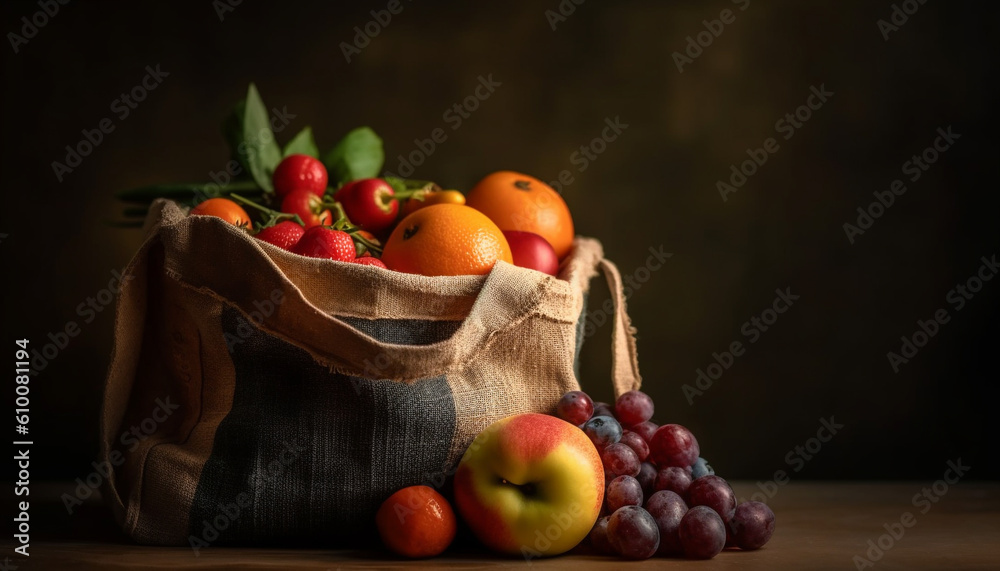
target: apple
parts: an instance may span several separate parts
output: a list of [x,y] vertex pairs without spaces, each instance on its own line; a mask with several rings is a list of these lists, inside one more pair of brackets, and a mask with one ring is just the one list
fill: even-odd
[[525,268],[534,269],[553,276],[558,273],[559,261],[555,251],[549,242],[540,235],[529,232],[506,230],[502,232],[511,248],[514,265]]
[[499,552],[530,557],[556,555],[570,550],[589,534],[600,513],[604,494],[604,471],[600,456],[590,439],[577,427],[557,417],[535,413],[525,413],[504,418],[492,424],[476,437],[461,459],[454,480],[455,502],[463,518],[482,543]]

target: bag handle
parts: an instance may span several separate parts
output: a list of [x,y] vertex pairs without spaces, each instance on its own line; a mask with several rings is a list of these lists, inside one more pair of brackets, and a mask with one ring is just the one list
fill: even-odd
[[610,291],[614,309],[612,337],[612,369],[611,376],[616,398],[631,390],[638,390],[641,386],[641,376],[639,372],[635,337],[636,331],[632,325],[627,311],[621,276],[616,265],[606,258],[601,258],[599,266],[606,279]]

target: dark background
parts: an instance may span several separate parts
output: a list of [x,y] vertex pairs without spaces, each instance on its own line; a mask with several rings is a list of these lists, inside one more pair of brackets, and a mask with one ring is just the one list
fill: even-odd
[[[85,325],[75,307],[102,289],[138,248],[141,233],[105,225],[118,214],[114,191],[157,182],[204,180],[229,159],[218,123],[254,80],[267,104],[296,115],[280,140],[311,124],[324,151],[351,127],[369,124],[385,139],[389,171],[437,126],[449,135],[414,175],[464,190],[493,170],[515,169],[549,181],[568,168],[576,180],[563,190],[580,234],[598,237],[626,275],[645,264],[649,248],[662,246],[674,256],[629,299],[646,390],[657,402],[656,420],[683,423],[697,434],[704,454],[725,477],[765,480],[787,465],[785,455],[817,433],[822,418],[832,417],[845,427],[791,478],[938,479],[947,460],[961,457],[974,479],[1000,476],[995,423],[1000,280],[991,281],[958,313],[944,300],[949,290],[976,273],[982,257],[998,253],[995,14],[979,3],[928,2],[885,42],[875,22],[892,14],[891,2],[752,2],[744,13],[733,2],[586,1],[553,31],[544,13],[558,1],[480,3],[403,1],[404,10],[348,64],[340,49],[386,2],[370,1],[353,5],[244,2],[220,20],[212,3],[70,2],[15,54],[8,44],[1,49],[5,82],[0,180],[7,206],[0,215],[4,269],[4,340],[28,337],[36,349],[71,319],[83,328],[32,383],[33,479],[69,479],[86,474],[97,451],[97,418],[111,345],[112,309]],[[950,126],[962,137],[851,246],[842,227],[901,175],[901,164],[932,143],[937,128]],[[802,297],[690,407],[680,389],[734,341],[745,341],[740,326],[771,305],[778,287]],[[596,396],[609,398],[609,325],[603,326],[586,344],[581,382]],[[776,135],[781,148],[725,203],[714,187],[751,148]],[[942,306],[953,319],[896,375],[885,356]],[[116,129],[60,184],[50,166],[104,117],[113,117]],[[680,74],[671,56],[725,8],[736,9],[736,20]],[[111,102],[140,82],[145,66],[158,64],[170,75],[123,121],[110,112]],[[775,133],[775,121],[805,102],[813,85],[835,93],[787,142]],[[478,76],[492,74],[502,85],[454,132],[441,116],[474,91]],[[616,116],[629,127],[582,173],[570,156]],[[39,10],[34,2],[6,2],[1,9],[3,33],[20,30],[20,18]],[[608,293],[595,281],[595,305]]]

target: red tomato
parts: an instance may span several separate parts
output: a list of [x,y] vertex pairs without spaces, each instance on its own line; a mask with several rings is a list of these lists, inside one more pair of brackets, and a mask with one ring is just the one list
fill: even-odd
[[306,228],[321,225],[325,226],[333,223],[332,212],[328,209],[322,209],[322,199],[310,190],[304,188],[292,191],[283,199],[281,207],[282,212],[297,214],[301,219]]
[[283,159],[274,171],[272,178],[275,192],[279,198],[283,198],[295,190],[304,189],[309,191],[318,196],[322,197],[326,190],[328,182],[328,174],[324,165],[316,158],[302,154],[293,154]]

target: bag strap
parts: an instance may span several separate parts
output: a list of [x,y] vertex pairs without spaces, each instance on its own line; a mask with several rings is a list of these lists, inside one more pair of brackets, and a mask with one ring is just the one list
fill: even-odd
[[612,338],[612,371],[611,376],[616,398],[622,394],[631,390],[638,390],[641,385],[641,376],[639,372],[635,337],[636,331],[632,325],[627,311],[621,276],[616,265],[605,257],[599,261],[599,266],[607,281],[614,307]]

